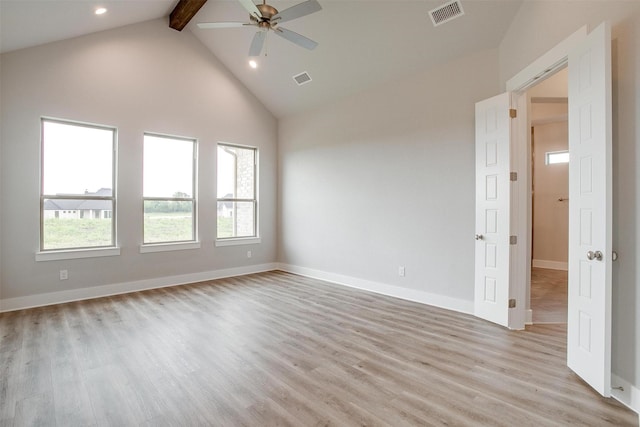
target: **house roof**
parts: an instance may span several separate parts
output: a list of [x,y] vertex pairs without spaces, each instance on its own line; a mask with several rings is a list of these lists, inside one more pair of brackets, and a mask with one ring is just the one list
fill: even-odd
[[[68,198],[70,199],[46,199],[43,206],[44,210],[112,210],[112,202],[108,200],[74,199]],[[86,192],[82,195],[95,196],[110,196],[113,191],[109,188],[101,188],[95,192]],[[74,196],[72,195],[59,195],[62,196]]]
[[[479,50],[497,48],[523,0],[461,0],[465,15],[437,27],[433,25],[427,12],[447,2],[442,0],[371,0],[367,1],[319,0],[322,11],[286,23],[285,27],[317,41],[319,45],[313,52],[303,49],[277,36],[270,36],[267,43],[268,55],[258,58],[259,66],[256,70],[248,68],[248,51],[254,32],[252,28],[202,30],[197,27],[197,22],[226,21],[247,21],[249,16],[238,1],[208,0],[183,32],[194,34],[276,117],[284,117],[390,81],[394,81],[427,68]],[[104,0],[99,4],[109,9],[105,15],[97,16],[93,13],[95,6],[92,2],[56,0],[1,0],[0,5],[0,51],[5,52],[153,19],[166,18],[178,0]],[[305,71],[313,78],[310,83],[299,87],[291,77]],[[281,10],[301,2],[269,0],[268,3]]]

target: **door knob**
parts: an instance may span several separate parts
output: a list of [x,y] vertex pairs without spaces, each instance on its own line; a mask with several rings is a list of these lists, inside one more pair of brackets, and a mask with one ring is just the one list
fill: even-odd
[[587,254],[587,258],[590,260],[594,260],[602,261],[603,259],[603,255],[601,251],[588,251]]
[[475,236],[475,240],[483,240],[484,238],[485,237],[481,234],[476,234]]

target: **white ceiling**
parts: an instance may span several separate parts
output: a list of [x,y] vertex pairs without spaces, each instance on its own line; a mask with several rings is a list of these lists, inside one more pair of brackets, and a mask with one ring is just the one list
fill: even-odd
[[[208,0],[184,31],[190,31],[248,87],[275,116],[283,117],[324,104],[353,93],[410,75],[428,67],[477,51],[497,47],[523,0],[461,0],[465,15],[438,27],[432,25],[428,11],[447,2],[443,0],[318,0],[324,10],[281,25],[317,41],[320,45],[313,51],[308,51],[270,33],[267,43],[267,55],[259,58],[259,69],[253,70],[248,65],[248,49],[255,31],[253,27],[201,30],[195,24],[199,22],[232,21],[248,21],[248,14],[237,0]],[[0,0],[0,51],[4,52],[64,39],[138,22],[167,16],[178,0]],[[298,87],[292,77],[306,70],[314,81]],[[269,0],[269,4],[282,11],[300,1]],[[105,15],[95,16],[92,11],[100,5],[110,9]]]
[[[6,52],[70,38],[130,24],[168,16],[178,0],[0,0],[0,52]],[[97,17],[94,13],[95,9],[102,6],[108,8],[108,13]]]

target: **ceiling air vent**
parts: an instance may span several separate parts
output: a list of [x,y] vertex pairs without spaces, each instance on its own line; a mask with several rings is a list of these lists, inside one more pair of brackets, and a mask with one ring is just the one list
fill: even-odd
[[306,71],[294,76],[292,77],[299,86],[306,84],[312,80],[308,73]]
[[454,0],[443,5],[430,11],[429,14],[434,26],[438,26],[444,23],[452,20],[460,16],[464,15],[464,11],[461,4],[459,0]]

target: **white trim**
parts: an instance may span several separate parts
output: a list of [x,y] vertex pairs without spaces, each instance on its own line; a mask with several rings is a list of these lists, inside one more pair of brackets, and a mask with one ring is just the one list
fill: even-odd
[[567,62],[568,54],[569,50],[587,36],[587,26],[584,26],[561,42],[552,49],[537,59],[506,82],[506,91],[522,91],[540,82],[554,74],[556,70],[562,68]]
[[261,244],[261,238],[257,238],[241,238],[225,239],[215,240],[215,247],[233,246],[242,245]]
[[[522,93],[510,92],[510,106],[518,111],[516,118],[511,121],[509,137],[510,137],[510,170],[517,173],[517,180],[510,185],[510,202],[509,211],[510,219],[509,223],[514,235],[528,239],[528,199],[520,195],[529,193],[530,184],[528,170],[530,163],[527,158],[528,151],[522,143],[520,136],[530,134],[528,122],[529,112],[528,97]],[[525,309],[528,304],[527,291],[527,281],[530,276],[530,268],[528,251],[531,246],[522,244],[510,245],[509,277],[510,279],[508,299],[516,299],[516,307],[508,310],[508,328],[514,330],[524,330],[526,322],[526,314]]]
[[525,312],[525,324],[528,325],[533,325],[533,310],[531,309],[527,309]]
[[243,275],[275,270],[278,266],[274,263],[263,264],[187,274],[155,278],[136,281],[54,292],[0,300],[0,312],[4,312],[63,303],[109,296],[165,287],[181,285],[199,282]]
[[176,243],[170,243],[150,244],[146,244],[140,245],[139,250],[140,253],[150,253],[171,251],[199,249],[201,246],[200,242],[180,242]]
[[39,262],[42,261],[48,261],[61,260],[76,259],[100,257],[113,256],[120,256],[120,250],[119,246],[114,248],[107,248],[85,249],[71,250],[49,251],[35,252],[35,261]]
[[532,262],[532,267],[543,268],[548,269],[568,271],[568,262],[563,262],[547,260],[536,260],[535,258]]
[[[627,381],[612,373],[612,379],[611,377],[612,385],[611,396],[635,412],[638,413],[640,422],[640,389]],[[622,387],[623,390],[617,389],[614,387]]]
[[307,268],[283,263],[279,263],[277,268],[283,271],[321,280],[336,284],[363,290],[438,307],[466,314],[473,314],[474,302],[426,292],[367,280],[354,277]]

